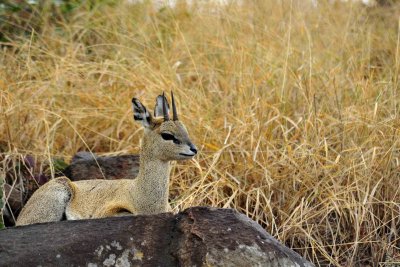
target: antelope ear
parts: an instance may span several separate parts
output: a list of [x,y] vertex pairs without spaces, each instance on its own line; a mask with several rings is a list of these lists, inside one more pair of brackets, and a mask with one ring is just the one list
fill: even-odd
[[167,100],[165,96],[163,95],[159,95],[156,99],[156,104],[154,110],[154,116],[157,117],[166,117],[164,116],[163,107],[163,98],[166,104],[166,112],[168,117],[169,111],[169,105]]
[[147,111],[146,107],[136,98],[133,98],[132,101],[133,110],[134,116],[134,120],[139,121],[141,121],[143,126],[147,128],[148,128],[151,126],[152,118],[151,114]]

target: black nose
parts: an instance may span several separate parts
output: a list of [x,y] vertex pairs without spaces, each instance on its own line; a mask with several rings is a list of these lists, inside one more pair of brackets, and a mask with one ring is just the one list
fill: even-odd
[[196,155],[197,153],[197,149],[195,145],[191,143],[189,145],[191,151],[195,153]]

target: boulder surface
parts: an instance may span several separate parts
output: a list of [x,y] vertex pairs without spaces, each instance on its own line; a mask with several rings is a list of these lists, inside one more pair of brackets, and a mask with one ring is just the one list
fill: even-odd
[[269,234],[258,224],[244,215],[230,209],[221,209],[206,207],[192,207],[178,214],[166,213],[154,215],[145,215],[107,218],[88,220],[67,221],[39,224],[10,228],[0,231],[0,266],[156,266],[283,266],[309,267],[314,265],[304,259],[292,250],[284,246]]
[[95,179],[135,179],[139,171],[139,160],[140,156],[135,154],[131,155],[107,156],[98,157],[98,155],[87,152],[78,152],[73,158],[71,163],[63,172],[64,175],[68,177],[73,181]]

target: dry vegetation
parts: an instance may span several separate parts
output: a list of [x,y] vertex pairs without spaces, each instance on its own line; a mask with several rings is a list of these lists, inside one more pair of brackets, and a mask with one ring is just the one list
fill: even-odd
[[[32,155],[45,164],[55,157],[69,159],[79,150],[91,150],[99,154],[138,153],[142,128],[132,120],[130,98],[135,95],[152,107],[159,92],[172,90],[176,93],[180,115],[201,153],[194,161],[174,165],[171,184],[171,199],[173,206],[180,210],[197,204],[238,209],[263,225],[270,233],[317,265],[342,266],[376,265],[380,262],[399,262],[400,192],[400,167],[399,72],[400,62],[398,6],[368,9],[359,5],[344,4],[309,6],[302,1],[254,1],[240,6],[232,4],[222,8],[207,6],[189,7],[181,3],[174,9],[155,10],[148,4],[132,4],[100,5],[92,9],[76,9],[68,19],[60,19],[54,22],[43,16],[40,31],[14,37],[11,41],[3,42],[0,54],[0,83],[1,93],[0,146],[4,170],[18,171],[19,164],[8,164],[26,155]],[[55,173],[51,163],[48,172]]]

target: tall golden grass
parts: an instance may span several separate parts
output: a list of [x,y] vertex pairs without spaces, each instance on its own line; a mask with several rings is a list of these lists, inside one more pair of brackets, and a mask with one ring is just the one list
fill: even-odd
[[89,11],[78,10],[67,20],[41,25],[41,32],[15,38],[3,45],[0,55],[0,81],[1,95],[0,146],[4,158],[33,155],[45,162],[54,157],[69,159],[78,151],[89,150],[102,154],[138,153],[142,127],[133,121],[130,100],[134,95],[151,107],[160,92],[173,90],[176,96],[181,120],[185,123],[193,140],[200,149],[200,155],[192,161],[174,164],[170,188],[172,205],[178,210],[197,205],[207,205],[236,209],[257,221],[273,235],[317,265],[350,266],[389,264],[399,261],[400,169],[399,68],[400,64],[398,7],[370,9],[354,4],[323,4],[313,7],[302,1],[254,1],[241,5],[231,4],[221,8],[211,4],[188,6],[181,1],[176,8],[153,9],[149,4],[130,4],[102,5]]

